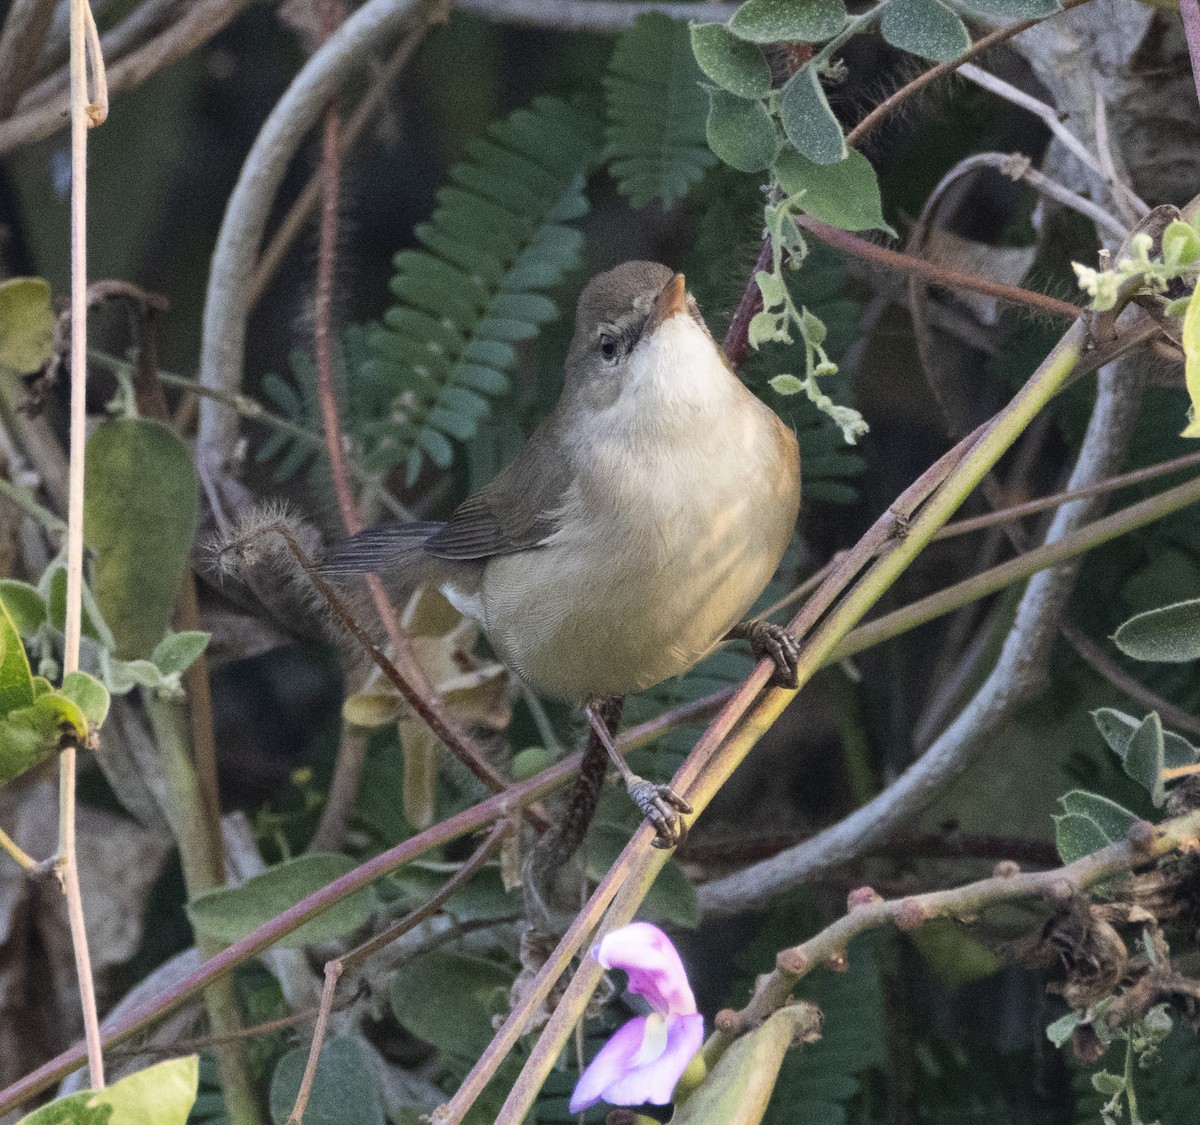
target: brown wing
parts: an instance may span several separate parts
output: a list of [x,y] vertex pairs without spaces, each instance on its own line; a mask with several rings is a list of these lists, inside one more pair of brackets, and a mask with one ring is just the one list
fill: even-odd
[[558,513],[572,478],[570,463],[562,451],[552,417],[542,425],[516,459],[491,482],[459,506],[444,527],[425,541],[424,549],[429,554],[442,559],[464,560],[510,554],[538,546],[558,529]]

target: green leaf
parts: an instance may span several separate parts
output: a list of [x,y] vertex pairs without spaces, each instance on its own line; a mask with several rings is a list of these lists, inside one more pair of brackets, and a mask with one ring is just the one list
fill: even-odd
[[847,16],[843,0],[747,0],[732,17],[727,26],[734,35],[751,42],[769,44],[792,41],[819,42],[833,37],[844,27]]
[[[305,1125],[386,1125],[378,1081],[366,1052],[357,1040],[348,1036],[336,1036],[327,1039],[322,1045],[308,1103],[304,1115]],[[279,1060],[272,1077],[270,1092],[270,1114],[275,1125],[285,1125],[291,1113],[301,1083],[309,1052],[307,1044],[289,1051]]]
[[1001,967],[1000,959],[989,949],[969,934],[958,921],[948,918],[934,918],[910,933],[909,938],[928,962],[930,966],[947,987],[953,989],[974,981],[983,979],[996,973]]
[[818,220],[848,231],[877,229],[895,235],[883,217],[880,190],[874,169],[865,156],[855,150],[848,150],[847,158],[836,163],[817,163],[796,152],[785,149],[775,163],[774,173],[781,187],[789,196],[800,195],[797,206]]
[[1162,236],[1162,256],[1164,264],[1173,267],[1188,265],[1200,258],[1200,235],[1191,224],[1177,219],[1168,224]]
[[740,171],[750,173],[761,171],[771,166],[779,152],[780,143],[774,123],[762,102],[745,100],[720,89],[709,88],[710,107],[707,122],[707,142],[712,151],[725,163]]
[[1056,842],[1059,853],[1064,863],[1071,863],[1104,847],[1110,843],[1102,829],[1089,817],[1078,814],[1068,814],[1054,817]]
[[890,0],[884,10],[881,26],[882,36],[894,46],[931,61],[942,62],[954,59],[969,49],[971,41],[965,25],[956,14],[937,0]]
[[493,1037],[492,1016],[506,1010],[509,990],[514,976],[512,971],[489,960],[463,954],[433,952],[401,966],[393,976],[391,992],[392,1008],[396,1018],[408,1031],[452,1057],[467,1063],[474,1062]]
[[1190,400],[1189,421],[1180,436],[1187,438],[1200,438],[1200,284],[1196,284],[1182,321],[1181,342],[1185,357],[1185,385]]
[[147,657],[162,638],[172,618],[195,534],[198,511],[198,481],[188,449],[170,429],[160,423],[144,419],[121,419],[100,423],[87,443],[86,490],[84,521],[86,542],[95,553],[94,580],[98,605],[116,640],[118,657]]
[[1101,795],[1080,790],[1072,790],[1058,799],[1067,813],[1088,817],[1098,827],[1109,844],[1126,839],[1130,828],[1137,819],[1136,814]]
[[[1090,712],[1093,720],[1109,747],[1124,763],[1131,737],[1140,725],[1140,720],[1111,708],[1103,708]],[[1174,768],[1195,763],[1200,757],[1200,751],[1177,733],[1163,730],[1165,768]]]
[[820,1019],[811,1004],[790,1004],[771,1015],[761,1026],[735,1040],[696,1090],[680,1104],[672,1121],[674,1125],[714,1125],[735,1121],[740,1125],[757,1125],[763,1118],[786,1054],[796,1037],[819,1029]]
[[19,1121],[17,1125],[185,1125],[197,1095],[199,1080],[199,1057],[194,1055],[164,1061],[128,1075],[100,1091],[86,1091],[48,1103]]
[[705,121],[709,107],[699,83],[702,77],[687,25],[658,13],[642,14],[617,40],[605,79],[607,161],[619,190],[636,209],[658,199],[668,209],[687,192],[715,162],[705,143]]
[[40,278],[23,277],[0,281],[0,366],[24,375],[36,373],[49,361],[52,351],[55,319],[50,300],[51,294],[49,283]]
[[795,395],[803,389],[803,384],[796,376],[788,374],[781,374],[773,377],[768,381],[771,388],[781,395],[788,396]]
[[1150,712],[1130,738],[1124,764],[1126,773],[1144,787],[1150,794],[1152,802],[1156,808],[1161,807],[1165,798],[1165,790],[1162,775],[1165,754],[1163,731],[1160,718],[1156,712]]
[[816,70],[810,62],[795,73],[784,88],[780,109],[780,115],[787,138],[801,155],[818,164],[825,165],[838,163],[846,159],[848,151],[840,125],[830,108]]
[[1057,1047],[1061,1047],[1070,1040],[1075,1029],[1083,1018],[1083,1013],[1078,1011],[1071,1011],[1051,1023],[1046,1029],[1047,1038]]
[[8,611],[17,630],[21,637],[32,637],[47,619],[47,606],[45,600],[35,587],[27,583],[12,579],[2,579],[0,583],[0,601]]
[[[187,911],[195,930],[227,943],[234,942],[273,917],[352,870],[356,865],[349,857],[337,854],[308,853],[285,861],[233,888],[222,888],[200,895],[188,904]],[[329,908],[277,943],[280,947],[291,948],[333,940],[356,929],[369,919],[375,907],[375,895],[370,887],[364,887]]]
[[102,677],[107,688],[112,694],[121,695],[131,691],[136,685],[156,690],[163,685],[163,677],[157,665],[148,660],[142,659],[124,661],[112,656],[107,653],[103,653],[100,661]]
[[692,49],[697,62],[704,74],[724,90],[741,98],[756,99],[765,97],[771,91],[772,79],[770,67],[759,47],[734,36],[722,24],[693,24],[690,29]]
[[960,0],[961,6],[970,12],[985,16],[998,17],[1002,19],[1019,20],[1042,18],[1053,14],[1061,10],[1058,0]]
[[62,694],[72,701],[84,715],[90,727],[98,727],[102,725],[107,715],[110,702],[109,693],[104,684],[86,672],[74,671],[63,677]]
[[205,650],[212,634],[201,631],[183,631],[178,633],[169,633],[155,648],[149,659],[165,675],[179,674],[187,670],[192,664]]
[[1184,663],[1200,659],[1200,599],[1194,599],[1138,614],[1121,625],[1113,637],[1114,643],[1127,655],[1137,660],[1171,663]]
[[30,705],[34,699],[33,677],[21,637],[13,618],[9,613],[6,602],[0,600],[0,715],[4,715],[16,708]]

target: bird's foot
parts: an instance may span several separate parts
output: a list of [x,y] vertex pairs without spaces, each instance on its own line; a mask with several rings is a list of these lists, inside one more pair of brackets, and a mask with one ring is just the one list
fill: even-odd
[[675,848],[686,840],[688,829],[680,814],[690,814],[693,810],[691,805],[666,785],[654,783],[633,775],[626,783],[629,796],[655,828],[657,834],[652,846],[663,849]]
[[772,685],[792,689],[798,688],[797,666],[800,649],[797,639],[784,627],[761,619],[754,619],[739,623],[727,635],[732,639],[744,639],[750,643],[752,652],[756,659],[770,658],[776,667],[771,681]]

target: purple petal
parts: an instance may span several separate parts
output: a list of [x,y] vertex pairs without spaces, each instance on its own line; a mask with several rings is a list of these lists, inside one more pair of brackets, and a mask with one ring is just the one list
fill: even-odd
[[625,971],[629,977],[629,990],[645,997],[654,1009],[662,1015],[691,1015],[696,1013],[695,1001],[679,954],[665,933],[650,923],[636,922],[608,933],[592,951],[596,960],[607,969],[617,968]]
[[620,1106],[664,1105],[670,1102],[678,1080],[702,1045],[704,1034],[703,1017],[698,1014],[666,1017],[666,1043],[661,1052],[648,1059],[644,1057],[648,1039],[658,1038],[652,1032],[648,1038],[646,1025],[657,1017],[638,1017],[622,1026],[605,1045],[581,1076],[570,1102],[570,1112],[576,1113],[601,1101]]

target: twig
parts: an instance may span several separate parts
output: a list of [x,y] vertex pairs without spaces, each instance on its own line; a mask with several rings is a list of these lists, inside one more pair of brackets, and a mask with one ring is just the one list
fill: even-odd
[[10,857],[18,863],[26,872],[31,873],[39,868],[40,864],[25,852],[4,830],[0,828],[0,849],[8,853]]
[[750,1004],[740,1012],[723,1012],[717,1017],[718,1029],[703,1050],[710,1067],[737,1032],[756,1025],[784,1002],[794,985],[816,966],[830,963],[843,964],[848,943],[855,935],[889,923],[908,931],[935,917],[972,917],[987,907],[1026,898],[1041,898],[1059,903],[1115,874],[1194,845],[1200,829],[1200,813],[1195,812],[1155,827],[1144,821],[1135,822],[1127,840],[1114,843],[1063,867],[1035,873],[1002,873],[961,887],[885,901],[866,888],[853,892],[849,913],[801,945],[779,952],[775,971],[759,980]]
[[[1005,81],[974,65],[968,64],[960,68],[961,75],[982,88],[1037,116],[1078,160],[1108,183],[1112,191],[1114,183],[1113,177],[1100,161],[1062,120],[1058,111],[1052,106],[1035,98]],[[1128,229],[1093,203],[1092,206],[1098,210],[1112,226],[1110,232],[1115,233],[1118,239],[1124,239]]]
[[[142,48],[113,66],[108,74],[108,88],[111,95],[119,94],[139,84],[158,70],[193,50],[213,36],[252,0],[194,0],[179,20]],[[63,122],[61,108],[57,98],[52,96],[47,100],[23,109],[24,98],[18,106],[18,115],[0,123],[0,156],[26,144],[49,136],[61,129]]]
[[1200,103],[1200,2],[1196,0],[1180,0],[1180,11],[1188,47],[1189,58],[1198,100]]
[[[82,614],[83,518],[86,423],[87,302],[86,215],[88,105],[87,0],[70,0],[71,75],[71,265],[70,448],[66,553],[67,569],[63,664],[64,676],[78,670]],[[60,753],[59,809],[59,839],[55,866],[65,897],[82,1007],[91,1087],[97,1090],[104,1088],[104,1071],[94,987],[77,864],[75,798],[77,748],[71,741]],[[102,75],[102,70],[93,62],[92,74]]]
[[1133,700],[1151,710],[1157,711],[1166,725],[1196,736],[1200,736],[1200,719],[1153,692],[1110,659],[1103,649],[1072,621],[1066,619],[1061,626],[1061,631],[1066,641],[1081,659],[1100,675]]
[[436,914],[447,901],[481,869],[499,845],[509,826],[504,820],[494,826],[488,836],[472,855],[442,887],[424,903],[381,933],[341,957],[326,962],[324,973],[325,981],[309,1054],[295,1102],[287,1121],[289,1125],[301,1125],[315,1075],[337,984],[345,970],[362,961]]
[[[322,170],[318,170],[292,205],[259,259],[251,281],[247,301],[249,311],[255,308],[291,246],[315,211],[321,199]],[[348,118],[340,146],[340,156],[343,160],[363,136],[367,126],[383,106],[386,97],[414,51],[426,34],[428,25],[423,23],[409,32],[374,78],[371,88]]]
[[855,256],[902,273],[916,276],[951,289],[963,289],[995,297],[1006,302],[1024,306],[1057,316],[1075,319],[1082,311],[1079,306],[1028,289],[999,282],[981,275],[954,269],[912,255],[890,250],[847,232],[841,231],[807,215],[799,215],[796,220],[797,224],[824,242]]
[[1006,561],[873,620],[849,632],[829,656],[831,661],[847,658],[1036,574],[1071,562],[1092,549],[1200,501],[1200,477],[1080,527]]
[[35,72],[44,40],[51,24],[57,0],[15,0],[9,7],[0,39],[0,120],[8,117],[17,103],[29,79]]
[[28,491],[13,484],[7,480],[0,478],[0,495],[2,495],[53,534],[61,536],[67,530],[67,524],[51,511],[38,503]]
[[1115,204],[1127,218],[1131,226],[1136,224],[1150,212],[1149,206],[1137,196],[1118,170],[1117,161],[1108,127],[1108,112],[1104,97],[1100,75],[1093,71],[1091,75],[1094,101],[1094,126],[1099,160]]
[[343,722],[334,769],[325,802],[318,825],[309,845],[309,850],[323,852],[339,852],[344,845],[346,828],[357,797],[363,766],[365,762],[368,740],[367,731]]
[[631,2],[624,0],[554,0],[553,4],[542,0],[451,0],[453,9],[485,17],[496,22],[509,23],[564,32],[613,32],[628,26],[642,13],[658,11],[677,19],[694,20],[700,22],[726,22],[737,9],[738,4],[709,2],[694,4],[654,0]]
[[903,102],[933,82],[953,72],[976,58],[990,47],[1010,39],[1050,18],[1089,2],[1091,0],[1064,0],[1060,10],[1049,17],[1040,17],[1022,21],[994,31],[976,41],[968,51],[958,58],[935,66],[907,84],[885,99],[860,121],[847,135],[847,143],[853,147],[886,116],[892,112]]

